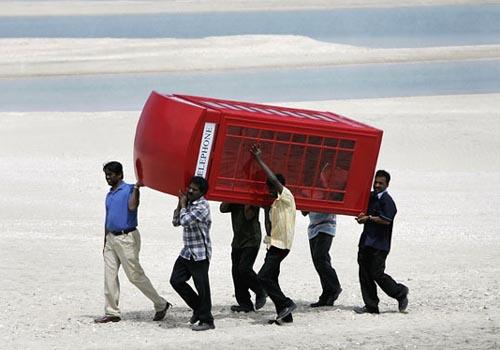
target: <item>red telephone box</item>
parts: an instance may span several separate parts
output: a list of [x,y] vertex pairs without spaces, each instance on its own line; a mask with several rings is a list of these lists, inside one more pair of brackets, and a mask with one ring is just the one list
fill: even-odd
[[134,156],[137,175],[148,187],[177,196],[179,189],[185,188],[192,175],[204,176],[210,182],[206,198],[212,200],[254,204],[264,206],[271,202],[265,184],[265,176],[249,151],[252,144],[257,143],[261,146],[263,158],[272,170],[285,176],[287,186],[295,196],[297,209],[351,215],[355,215],[366,209],[383,131],[333,113],[182,95],[164,95],[152,92],[143,110],[136,131]]

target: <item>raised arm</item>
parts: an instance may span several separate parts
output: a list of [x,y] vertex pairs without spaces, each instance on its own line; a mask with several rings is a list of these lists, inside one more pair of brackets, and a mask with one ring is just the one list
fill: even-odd
[[140,201],[140,193],[139,189],[144,185],[142,183],[138,181],[135,185],[129,198],[128,205],[129,210],[132,211],[136,211],[139,205]]
[[186,207],[187,199],[186,195],[182,190],[178,190],[178,204],[175,210],[174,209],[172,224],[177,227],[181,225],[180,220],[180,211],[183,207],[185,208]]
[[278,193],[281,194],[283,190],[283,186],[277,178],[273,171],[269,168],[262,158],[262,152],[259,146],[255,144],[251,146],[251,150],[250,150],[253,155],[255,159],[266,175],[267,178],[275,188]]

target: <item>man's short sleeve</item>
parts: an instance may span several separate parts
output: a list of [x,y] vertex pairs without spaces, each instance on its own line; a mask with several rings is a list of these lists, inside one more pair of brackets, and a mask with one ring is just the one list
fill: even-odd
[[381,206],[380,217],[390,222],[392,222],[396,216],[397,210],[396,206],[393,200],[389,195],[386,195],[381,198],[382,205]]
[[292,203],[293,201],[293,196],[289,189],[285,187],[283,187],[282,193],[278,194],[277,200],[278,200],[284,203]]

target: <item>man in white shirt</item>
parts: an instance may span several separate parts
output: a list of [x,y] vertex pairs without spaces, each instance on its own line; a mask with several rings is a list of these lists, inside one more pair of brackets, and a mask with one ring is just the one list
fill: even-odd
[[292,313],[297,307],[295,303],[283,293],[279,285],[278,279],[280,271],[280,265],[290,251],[294,236],[296,208],[294,198],[290,190],[285,187],[285,178],[280,174],[274,174],[261,157],[262,153],[258,145],[252,145],[251,152],[255,159],[266,175],[269,194],[275,199],[272,205],[269,213],[269,217],[271,225],[270,237],[266,237],[269,248],[266,255],[264,264],[258,273],[258,277],[264,289],[275,305],[277,315],[275,320],[279,325],[282,322],[293,323]]

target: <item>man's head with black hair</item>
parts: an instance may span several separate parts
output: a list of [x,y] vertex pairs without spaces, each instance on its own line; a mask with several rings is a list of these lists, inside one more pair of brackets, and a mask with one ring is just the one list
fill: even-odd
[[105,163],[103,166],[103,172],[105,173],[105,177],[108,184],[109,185],[113,188],[117,186],[123,179],[123,167],[121,163],[116,161],[112,161]]
[[206,194],[208,190],[208,182],[205,178],[198,176],[193,176],[190,181],[187,191],[187,197],[189,202],[192,202],[197,200]]
[[386,190],[389,184],[391,177],[389,173],[387,171],[383,170],[378,170],[375,175],[375,177],[373,187],[376,193],[380,193]]

